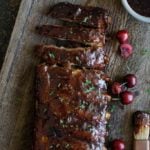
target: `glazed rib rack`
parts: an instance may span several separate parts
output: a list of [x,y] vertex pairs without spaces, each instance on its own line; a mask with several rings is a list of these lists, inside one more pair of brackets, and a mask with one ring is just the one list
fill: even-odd
[[37,27],[37,33],[42,36],[46,36],[49,38],[66,41],[66,43],[70,43],[75,42],[77,45],[84,44],[88,47],[75,47],[69,48],[50,44],[48,45],[43,44],[39,45],[36,45],[35,50],[36,55],[40,58],[42,63],[36,67],[36,104],[35,127],[35,135],[34,150],[103,150],[106,136],[107,134],[106,128],[107,120],[107,106],[111,98],[107,92],[107,82],[111,79],[103,72],[109,61],[109,59],[104,49],[105,41],[105,35],[107,27],[111,20],[106,10],[98,7],[86,7],[79,5],[75,5],[68,3],[62,2],[50,7],[49,16],[63,21],[74,23],[69,25],[42,25]]
[[107,122],[105,118],[106,114],[107,103],[110,101],[110,97],[107,93],[107,87],[105,81],[110,80],[103,72],[95,70],[79,69],[70,69],[63,67],[54,66],[50,66],[43,64],[37,67],[36,92],[37,100],[36,133],[36,140],[35,149],[47,150],[50,146],[52,150],[53,149],[65,149],[66,146],[71,149],[95,149],[98,147],[102,149],[104,141],[105,141],[106,129],[105,127]]

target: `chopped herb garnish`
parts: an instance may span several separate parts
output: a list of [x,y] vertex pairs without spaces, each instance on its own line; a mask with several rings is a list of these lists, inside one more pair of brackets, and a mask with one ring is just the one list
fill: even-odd
[[71,27],[69,32],[71,33],[69,34],[73,34],[73,31]]
[[69,126],[72,128],[75,126],[71,125]]
[[80,104],[79,108],[81,109],[85,109],[86,107],[87,105],[88,107],[88,103],[84,101],[81,101]]
[[79,126],[77,124],[75,128],[76,128],[77,131],[79,128]]
[[74,58],[78,61],[79,61],[79,57],[77,56]]
[[53,147],[53,145],[49,146],[49,149],[52,149]]
[[59,88],[61,85],[61,83],[59,83],[58,86]]
[[85,23],[86,23],[89,18],[90,17],[85,17],[82,22]]
[[65,99],[61,97],[59,98],[61,102],[65,101],[63,100]]
[[62,124],[63,129],[64,128],[67,128],[69,126],[65,124]]
[[85,86],[91,84],[92,82],[91,81],[86,79],[85,83],[84,84]]
[[83,85],[85,89],[85,91],[83,92],[88,93],[92,91],[96,89],[95,88],[90,80],[86,79],[85,83],[83,83]]
[[71,145],[67,143],[65,146],[65,148],[70,148]]
[[86,40],[83,40],[83,41],[86,46]]
[[93,86],[89,88],[84,91],[85,93],[89,93],[93,91],[94,89],[95,91],[95,87]]
[[57,143],[56,148],[60,147],[60,144],[58,144]]
[[61,118],[60,123],[61,124],[65,123],[64,122]]
[[55,58],[55,57],[54,53],[50,52],[48,54],[50,58]]
[[43,113],[46,113],[47,112],[47,108],[44,108],[43,111]]
[[111,113],[115,111],[116,107],[115,105],[112,105],[110,111]]
[[87,127],[87,131],[88,130],[92,128],[92,125],[88,125]]
[[77,62],[77,63],[81,64],[81,61],[79,57],[77,55],[75,58]]
[[53,91],[48,94],[51,96],[54,94],[54,91]]
[[91,20],[92,16],[92,15],[90,15],[89,17]]
[[85,109],[85,105],[83,104],[81,104],[80,107],[81,109]]
[[110,123],[109,125],[108,123],[106,126],[107,129],[110,129],[111,127]]

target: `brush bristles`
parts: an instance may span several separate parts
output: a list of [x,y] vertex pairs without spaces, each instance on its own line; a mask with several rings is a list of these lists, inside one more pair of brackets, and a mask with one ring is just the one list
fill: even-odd
[[150,129],[150,128],[147,124],[146,126],[141,126],[138,132],[139,133],[134,133],[134,138],[137,140],[145,140],[149,139]]

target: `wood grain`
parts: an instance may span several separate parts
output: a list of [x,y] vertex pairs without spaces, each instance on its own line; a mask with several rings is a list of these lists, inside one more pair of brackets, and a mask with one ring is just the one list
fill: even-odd
[[[56,21],[45,16],[49,6],[64,0],[22,0],[22,1],[18,15],[7,52],[0,75],[0,150],[31,150],[33,126],[34,118],[34,92],[33,88],[34,82],[34,74],[35,66],[38,62],[34,55],[33,46],[38,43],[49,43],[54,41],[46,38],[42,38],[34,33],[34,29],[36,25],[47,23],[55,24]],[[135,20],[127,14],[118,0],[81,0],[67,0],[70,2],[103,7],[109,9],[113,19],[112,20],[113,22],[108,31],[112,36],[112,40],[108,41],[106,48],[111,60],[109,67],[108,65],[107,73],[115,80],[122,77],[125,73],[135,73],[138,77],[139,80],[137,88],[140,92],[140,95],[135,99],[134,103],[122,109],[117,104],[115,110],[112,115],[110,131],[110,138],[124,138],[127,146],[127,150],[132,150],[132,137],[131,118],[132,112],[139,109],[142,110],[148,110],[150,107],[150,86],[150,60],[149,62],[150,55],[150,25],[139,22]],[[130,59],[126,61],[120,58],[117,52],[118,43],[115,39],[115,31],[126,27],[130,33],[130,41],[134,47],[134,55]],[[141,54],[144,49],[149,51],[147,54],[143,55]]]
[[13,30],[13,28],[17,14],[19,7],[20,1],[22,0],[1,0],[0,3],[0,38],[1,36],[0,41],[0,69],[1,69],[3,61],[4,61],[5,54],[8,46],[12,30]]

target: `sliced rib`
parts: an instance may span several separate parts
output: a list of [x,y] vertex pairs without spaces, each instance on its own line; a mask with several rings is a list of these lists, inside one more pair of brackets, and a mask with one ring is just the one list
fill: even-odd
[[50,10],[49,15],[54,18],[60,19],[61,20],[75,23],[91,27],[97,28],[106,29],[108,25],[111,21],[111,19],[108,14],[108,11],[102,8],[96,7],[89,7],[78,5],[73,4],[64,2],[61,2],[51,7]]
[[37,30],[40,35],[48,36],[48,37],[61,40],[65,40],[74,41],[80,43],[85,43],[83,44],[88,45],[92,46],[95,45],[100,46],[104,46],[105,42],[105,32],[100,29],[96,29],[81,27],[77,26],[73,27],[68,26],[52,25],[44,25],[37,27]]
[[103,70],[104,70],[109,61],[108,57],[105,53],[105,51],[100,47],[96,48],[92,47],[82,48],[69,48],[59,47],[52,45],[37,45],[35,49],[36,52],[39,57],[43,59],[43,61],[51,65],[58,64],[64,66],[69,63],[69,64],[74,65],[81,67],[98,69]]

